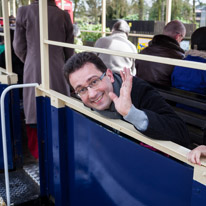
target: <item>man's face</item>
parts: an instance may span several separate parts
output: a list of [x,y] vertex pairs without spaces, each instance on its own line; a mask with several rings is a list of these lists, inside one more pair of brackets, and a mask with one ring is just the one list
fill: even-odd
[[184,38],[186,34],[186,32],[184,31],[181,33],[177,33],[176,39],[179,44]]
[[70,74],[69,79],[70,83],[76,92],[80,90],[86,86],[88,90],[85,94],[81,94],[80,97],[84,104],[89,107],[98,110],[103,110],[108,109],[112,101],[109,96],[109,92],[113,92],[113,87],[112,83],[114,82],[114,78],[112,73],[111,70],[107,69],[106,74],[103,78],[103,79],[99,81],[97,87],[93,88],[87,87],[94,80],[98,78],[102,75],[101,71],[97,69],[95,65],[91,63],[86,63],[83,67],[76,71]]

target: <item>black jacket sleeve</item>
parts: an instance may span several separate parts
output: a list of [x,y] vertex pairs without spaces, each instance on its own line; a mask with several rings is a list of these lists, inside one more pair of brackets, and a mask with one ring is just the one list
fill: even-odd
[[188,146],[190,140],[188,132],[185,124],[182,119],[180,119],[170,106],[165,101],[161,95],[151,86],[149,84],[138,78],[134,77],[133,79],[132,98],[132,102],[135,107],[139,109],[144,111],[148,117],[149,122],[147,130],[142,133],[154,139],[163,140],[169,140],[179,144],[183,146]]

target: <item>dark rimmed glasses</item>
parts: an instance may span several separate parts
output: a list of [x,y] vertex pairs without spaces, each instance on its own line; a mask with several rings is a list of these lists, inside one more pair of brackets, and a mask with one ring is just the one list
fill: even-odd
[[106,74],[106,72],[104,73],[99,77],[95,77],[92,79],[91,80],[88,85],[88,86],[80,88],[79,88],[74,92],[80,97],[81,97],[87,94],[88,92],[88,87],[93,89],[97,89],[101,81],[104,77]]

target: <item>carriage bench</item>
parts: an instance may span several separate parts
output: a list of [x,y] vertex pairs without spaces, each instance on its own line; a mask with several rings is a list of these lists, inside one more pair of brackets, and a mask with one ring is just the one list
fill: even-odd
[[163,97],[172,107],[174,110],[178,115],[180,117],[184,120],[188,128],[191,140],[191,145],[190,147],[192,148],[200,144],[206,144],[206,95],[203,95],[171,87],[163,87],[155,85],[156,86],[153,85]]

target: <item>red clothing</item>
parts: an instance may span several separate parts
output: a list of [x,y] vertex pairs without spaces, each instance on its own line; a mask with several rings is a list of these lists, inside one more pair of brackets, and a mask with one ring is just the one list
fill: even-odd
[[39,156],[38,151],[38,143],[37,128],[34,128],[29,125],[26,125],[26,128],[28,140],[28,147],[30,152],[35,159],[38,159]]

